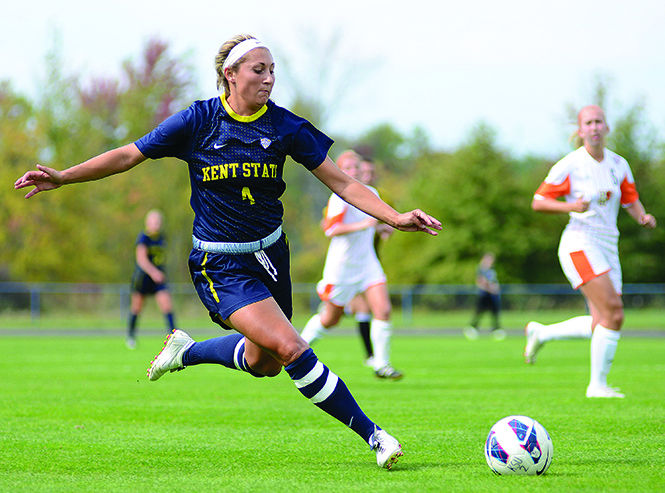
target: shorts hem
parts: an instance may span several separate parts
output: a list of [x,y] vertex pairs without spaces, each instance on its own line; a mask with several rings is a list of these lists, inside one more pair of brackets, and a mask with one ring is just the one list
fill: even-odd
[[222,312],[215,312],[224,320],[228,320],[231,315],[240,309],[251,304],[273,297],[270,293],[266,293],[252,298],[244,299],[240,302],[226,309]]
[[583,280],[576,285],[577,286],[573,285],[573,289],[578,289],[582,286],[595,279],[603,275],[608,274],[611,270],[612,269],[608,269],[600,273],[594,275],[594,276],[587,279]]

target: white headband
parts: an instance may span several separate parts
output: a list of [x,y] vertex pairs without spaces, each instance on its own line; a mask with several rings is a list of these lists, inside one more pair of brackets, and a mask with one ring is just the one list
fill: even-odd
[[258,40],[254,38],[250,38],[243,41],[234,46],[227,57],[223,64],[222,69],[224,70],[234,64],[245,55],[250,51],[257,48],[267,48],[263,43]]

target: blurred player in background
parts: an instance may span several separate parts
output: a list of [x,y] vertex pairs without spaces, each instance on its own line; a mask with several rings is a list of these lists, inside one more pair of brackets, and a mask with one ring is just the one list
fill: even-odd
[[[235,329],[237,333],[198,342],[181,330],[175,330],[148,369],[149,380],[153,381],[168,373],[199,364],[219,364],[257,377],[278,375],[283,367],[300,393],[322,410],[358,434],[375,452],[378,466],[389,468],[403,455],[399,442],[369,419],[360,408],[344,382],[324,365],[291,324],[292,296],[288,242],[282,230],[283,208],[279,198],[287,187],[281,175],[288,154],[304,166],[336,194],[370,214],[403,231],[420,231],[433,235],[442,227],[439,221],[418,209],[400,214],[360,183],[339,170],[326,154],[334,142],[307,121],[276,105],[270,98],[275,80],[273,57],[267,47],[251,35],[238,35],[224,43],[215,58],[218,88],[224,92],[220,96],[195,102],[186,109],[170,117],[138,141],[109,151],[63,171],[37,165],[38,170],[25,173],[15,184],[15,188],[32,187],[25,198],[66,184],[99,179],[131,169],[149,158],[177,157],[187,162],[190,175],[191,194],[190,205],[194,211],[193,242],[189,263],[193,283],[212,320],[225,329]],[[240,407],[239,412],[253,412]]]
[[[373,368],[374,366],[374,353],[370,333],[372,316],[370,308],[364,293],[358,293],[345,308],[345,312],[353,314],[356,320],[365,351],[365,364]],[[366,157],[362,157],[359,168],[359,181],[374,188],[376,179],[376,171],[374,162],[370,159]],[[378,259],[379,257],[379,246],[382,241],[387,239],[393,234],[394,229],[384,223],[377,223],[375,227],[374,246]]]
[[171,333],[175,328],[171,297],[166,280],[165,266],[165,238],[162,232],[163,216],[159,210],[150,210],[145,217],[145,230],[140,233],[136,242],[136,264],[131,283],[131,299],[127,338],[126,342],[129,349],[134,349],[136,345],[136,329],[137,319],[142,310],[144,302],[146,296],[154,295],[157,303],[167,322],[167,333]]
[[[534,363],[536,354],[545,342],[555,339],[572,338],[591,338],[590,361],[590,380],[586,393],[586,397],[623,398],[624,394],[606,383],[617,347],[624,318],[622,298],[622,275],[618,252],[619,231],[616,224],[620,205],[642,226],[654,229],[657,220],[646,211],[639,199],[630,167],[624,158],[605,148],[605,139],[609,129],[602,108],[593,105],[584,107],[579,113],[577,135],[582,145],[555,164],[534,195],[532,207],[535,211],[550,213],[569,213],[570,219],[560,239],[558,255],[564,273],[575,290],[580,288],[590,312],[590,316],[580,316],[552,325],[529,322],[525,329],[527,341],[524,353],[526,363]],[[556,200],[564,196],[565,201]]]
[[475,312],[469,326],[464,330],[464,334],[468,339],[473,340],[477,339],[479,335],[479,322],[481,317],[484,312],[489,310],[492,314],[493,325],[491,331],[493,337],[497,340],[501,340],[505,339],[506,335],[504,330],[500,328],[500,286],[496,272],[494,268],[495,256],[493,253],[487,252],[482,257],[477,270],[476,277],[476,285],[478,289]]
[[[386,277],[378,260],[374,246],[375,227],[378,221],[351,205],[333,193],[330,198],[326,210],[324,229],[326,236],[331,238],[326,258],[322,279],[317,286],[317,291],[323,303],[322,311],[314,315],[307,323],[301,334],[304,340],[310,344],[322,337],[325,332],[338,324],[344,312],[344,308],[357,295],[362,293],[373,316],[370,325],[370,336],[374,352],[371,362],[377,377],[396,380],[404,377],[401,372],[392,367],[389,360],[391,329],[390,318],[391,306],[386,283]],[[342,171],[354,179],[360,178],[360,169],[361,157],[351,150],[342,153],[337,160],[337,164]],[[367,186],[370,191],[378,197],[378,193],[373,187]]]

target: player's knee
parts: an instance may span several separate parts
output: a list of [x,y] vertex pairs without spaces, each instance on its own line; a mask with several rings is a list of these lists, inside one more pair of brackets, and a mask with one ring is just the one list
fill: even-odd
[[624,315],[623,304],[620,298],[611,303],[608,307],[608,312],[607,316],[608,320],[608,325],[616,330],[620,329],[623,323],[624,319]]
[[298,359],[299,356],[309,348],[308,344],[301,338],[297,338],[297,340],[287,342],[282,344],[280,348],[279,356],[281,360],[283,365],[286,366]]
[[375,319],[384,320],[390,320],[391,310],[391,308],[389,304],[388,306],[378,307],[378,308],[374,310],[372,314]]

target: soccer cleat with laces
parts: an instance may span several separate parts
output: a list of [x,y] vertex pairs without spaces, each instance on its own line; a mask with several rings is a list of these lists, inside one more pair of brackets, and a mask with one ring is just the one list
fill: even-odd
[[398,380],[404,376],[403,373],[389,365],[385,366],[374,371],[377,378],[387,379]]
[[175,329],[173,333],[168,335],[166,339],[163,347],[159,354],[152,360],[147,372],[150,381],[154,381],[158,379],[167,372],[173,372],[184,368],[182,361],[184,352],[192,346],[195,342],[186,332]]
[[619,392],[619,389],[606,386],[591,386],[591,385],[587,387],[586,394],[586,398],[624,398],[625,396],[623,393]]
[[376,451],[377,457],[377,463],[379,467],[389,469],[397,462],[399,457],[403,456],[401,445],[397,440],[382,429],[376,429],[372,437],[373,444],[371,449]]
[[524,351],[524,356],[526,364],[531,364],[535,363],[537,353],[543,344],[538,337],[538,332],[544,326],[537,322],[532,321],[527,323],[526,327],[525,327],[526,343]]

